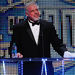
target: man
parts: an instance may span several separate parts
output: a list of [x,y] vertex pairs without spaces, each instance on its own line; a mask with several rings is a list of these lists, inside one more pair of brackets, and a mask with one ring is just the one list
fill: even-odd
[[[51,43],[53,47],[62,57],[65,51],[67,51],[66,47],[58,37],[58,34],[57,36],[56,31],[53,25],[51,25],[53,24],[44,20],[40,20],[40,13],[38,9],[38,7],[34,2],[30,2],[32,3],[27,4],[25,8],[26,8],[26,12],[27,20],[26,18],[25,22],[22,23],[17,25],[14,25],[13,32],[13,40],[12,38],[13,42],[14,42],[16,43],[18,50],[19,53],[17,53],[17,56],[21,58],[22,57],[50,57],[50,45]],[[37,22],[40,24],[38,26],[37,24],[33,26],[32,23],[34,23]]]
[[[56,31],[53,25],[51,25],[53,24],[44,20],[40,20],[40,14],[37,4],[33,3],[35,2],[31,2],[29,3],[25,6],[27,19],[22,23],[20,24],[14,25],[13,31],[12,42],[16,43],[18,52],[17,55],[18,58],[26,58],[24,57],[31,58],[37,58],[46,57],[50,58],[51,57],[50,52],[50,45],[51,43],[55,51],[63,57],[65,51],[66,54],[67,52],[67,51],[66,47],[58,37],[58,34],[57,36]],[[34,73],[34,69],[33,71],[33,69],[28,70],[23,70],[26,71],[28,72],[29,71],[30,73],[28,73],[24,72],[27,74],[25,75],[40,75],[41,73],[40,74],[41,70],[41,68],[40,68],[38,64],[37,67],[39,67],[40,69],[39,69],[39,73],[35,74],[36,70],[37,71],[36,69]],[[49,67],[49,68],[51,67],[51,71],[50,74],[53,75],[53,73],[52,66]],[[26,62],[25,65],[26,63],[25,67],[28,67]],[[47,64],[53,65],[51,63],[51,62]],[[32,74],[31,73],[30,70],[32,70],[33,72]],[[34,63],[33,65],[31,65],[33,68]],[[70,54],[69,52],[68,55]],[[47,74],[49,75],[49,73]]]

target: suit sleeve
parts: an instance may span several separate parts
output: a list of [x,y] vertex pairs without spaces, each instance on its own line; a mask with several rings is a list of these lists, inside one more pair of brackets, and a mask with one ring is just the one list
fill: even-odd
[[13,24],[13,35],[12,33],[11,38],[9,50],[10,58],[12,54],[12,49],[13,43],[17,43],[16,42],[15,36],[16,37],[14,33],[15,33],[15,29]]
[[[12,46],[14,42],[15,43],[17,47],[18,42],[19,43],[18,30],[17,26],[15,25],[13,25],[13,33],[11,37],[10,45],[9,50],[10,58],[11,56],[12,50]],[[18,50],[18,49],[17,48],[17,50]]]
[[67,51],[66,45],[64,44],[63,43],[61,39],[59,39],[54,26],[52,25],[50,25],[50,32],[51,36],[50,34],[51,39],[51,43],[55,51],[63,57],[65,51]]

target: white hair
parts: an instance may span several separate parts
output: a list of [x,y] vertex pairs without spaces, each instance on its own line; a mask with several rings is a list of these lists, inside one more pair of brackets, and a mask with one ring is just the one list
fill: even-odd
[[34,4],[38,6],[39,9],[39,7],[36,2],[32,1],[25,4],[25,10],[28,11],[27,8],[29,6]]

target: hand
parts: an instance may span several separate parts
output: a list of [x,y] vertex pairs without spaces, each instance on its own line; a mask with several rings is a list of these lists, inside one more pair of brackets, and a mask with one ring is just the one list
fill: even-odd
[[64,54],[64,58],[75,58],[75,53],[72,53],[68,51],[67,50]]
[[23,58],[23,55],[21,53],[17,53],[17,58]]

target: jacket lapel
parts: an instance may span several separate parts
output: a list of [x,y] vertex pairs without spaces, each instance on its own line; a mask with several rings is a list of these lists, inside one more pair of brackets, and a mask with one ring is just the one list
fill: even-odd
[[36,43],[32,32],[28,22],[26,19],[25,26],[26,24],[26,29],[28,34],[33,41],[34,42]]
[[42,44],[42,39],[43,41],[42,37],[43,39],[43,28],[41,20],[40,23],[40,29],[38,41],[38,45]]

